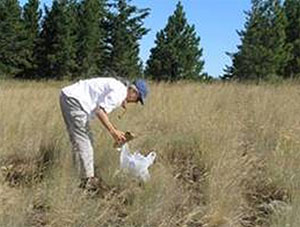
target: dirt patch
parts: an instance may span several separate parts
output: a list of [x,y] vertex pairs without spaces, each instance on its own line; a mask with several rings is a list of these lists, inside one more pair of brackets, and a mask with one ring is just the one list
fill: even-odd
[[291,200],[291,196],[288,190],[282,185],[278,185],[269,178],[267,176],[265,169],[265,164],[264,160],[260,160],[253,164],[246,179],[242,182],[242,186],[244,194],[244,198],[247,206],[242,209],[244,214],[241,220],[241,225],[245,227],[262,226],[270,226],[270,216],[279,209],[282,209],[283,206],[287,206]]
[[182,192],[186,192],[187,196],[179,205],[174,215],[174,219],[176,219],[176,226],[197,227],[203,226],[201,219],[204,214],[204,209],[207,203],[207,199],[206,190],[208,182],[208,170],[204,163],[199,162],[197,155],[196,157],[197,152],[193,151],[191,152],[173,152],[169,158],[167,159],[171,160],[172,172],[174,178],[177,182],[176,185],[181,188]]
[[37,227],[41,227],[46,226],[48,222],[47,217],[47,212],[49,211],[49,207],[44,204],[34,203],[36,204],[33,204],[30,210],[27,215],[27,224],[28,226]]
[[34,182],[40,182],[43,176],[42,172],[35,160],[31,160],[21,159],[17,157],[7,157],[7,161],[2,165],[1,169],[1,173],[5,182],[7,182],[9,186],[13,187],[22,185],[26,185],[30,184]]
[[101,201],[104,205],[106,207],[105,211],[101,215],[101,226],[107,227],[112,226],[124,226],[128,225],[128,218],[130,215],[130,211],[128,208],[132,206],[136,198],[143,190],[143,185],[139,182],[132,179],[127,179],[126,184],[112,187],[109,191],[105,191],[102,197],[101,196]]
[[55,146],[41,146],[39,155],[33,158],[24,157],[17,155],[9,155],[1,158],[0,163],[1,168],[1,172],[2,177],[7,184],[12,187],[28,185],[27,186],[37,183],[41,182],[45,174],[54,163],[54,156],[59,153]]

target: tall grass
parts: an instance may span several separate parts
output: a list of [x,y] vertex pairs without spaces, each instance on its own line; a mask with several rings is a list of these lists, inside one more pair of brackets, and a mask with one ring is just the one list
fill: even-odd
[[133,131],[139,137],[130,143],[130,148],[145,153],[153,149],[158,153],[157,161],[151,169],[151,180],[144,185],[118,172],[119,153],[113,149],[113,141],[97,119],[91,122],[94,138],[96,174],[101,176],[111,188],[100,197],[87,197],[78,187],[78,182],[71,164],[70,146],[58,104],[59,89],[67,83],[50,82],[46,83],[30,82],[0,81],[0,155],[1,173],[0,196],[0,226],[205,226],[270,226],[274,227],[285,226],[296,227],[300,226],[300,170],[300,119],[299,86],[291,83],[279,85],[203,84],[182,83],[174,84],[152,84],[150,97],[144,107],[132,105],[121,118],[122,110],[118,110],[111,114],[110,118],[120,129]]

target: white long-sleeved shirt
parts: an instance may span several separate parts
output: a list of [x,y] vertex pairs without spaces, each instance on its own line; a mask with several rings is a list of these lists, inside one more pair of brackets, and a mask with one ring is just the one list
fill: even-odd
[[82,107],[88,114],[92,116],[96,108],[100,107],[104,109],[106,113],[110,113],[116,108],[120,106],[125,99],[127,95],[127,87],[121,82],[114,78],[94,78],[92,79],[81,80],[69,86],[63,88],[62,91],[66,96],[74,98],[79,101]]

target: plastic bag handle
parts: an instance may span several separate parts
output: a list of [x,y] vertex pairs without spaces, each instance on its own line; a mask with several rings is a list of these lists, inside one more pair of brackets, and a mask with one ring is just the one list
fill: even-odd
[[156,152],[150,152],[146,157],[150,165],[152,165],[157,155],[156,156]]

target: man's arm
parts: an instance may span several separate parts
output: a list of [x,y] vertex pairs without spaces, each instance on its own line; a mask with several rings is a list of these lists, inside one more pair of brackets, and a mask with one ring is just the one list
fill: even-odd
[[120,144],[126,141],[125,134],[124,132],[117,130],[114,126],[110,121],[106,112],[100,107],[96,109],[95,113],[98,118],[108,131],[118,144]]

